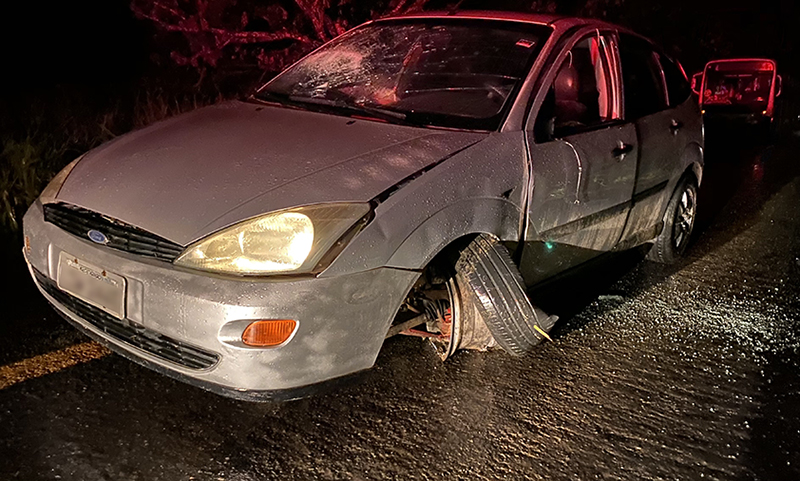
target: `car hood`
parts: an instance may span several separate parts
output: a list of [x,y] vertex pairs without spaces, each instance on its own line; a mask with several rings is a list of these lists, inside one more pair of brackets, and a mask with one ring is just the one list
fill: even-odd
[[192,112],[125,135],[86,154],[71,172],[58,195],[58,200],[83,207],[134,225],[182,245],[186,245],[219,229],[255,215],[293,206],[326,202],[365,202],[429,165],[484,138],[487,134],[426,129],[305,111],[240,102],[230,102]]

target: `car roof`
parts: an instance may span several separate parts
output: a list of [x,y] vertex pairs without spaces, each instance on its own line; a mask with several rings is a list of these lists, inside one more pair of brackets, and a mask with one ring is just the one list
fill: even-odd
[[569,17],[553,14],[479,10],[466,10],[464,11],[438,11],[420,12],[383,18],[382,20],[401,18],[459,18],[493,20],[527,23],[552,26],[560,29],[569,29],[576,26],[596,26],[600,28],[612,28],[627,31],[627,29],[599,20],[577,17]]
[[523,22],[544,25],[548,25],[563,17],[557,15],[493,11],[470,10],[466,11],[431,11],[412,13],[389,17],[387,18],[464,18]]
[[725,63],[746,62],[766,62],[770,63],[774,66],[777,64],[775,60],[767,58],[729,58],[727,59],[718,59],[707,62],[706,67],[713,64]]

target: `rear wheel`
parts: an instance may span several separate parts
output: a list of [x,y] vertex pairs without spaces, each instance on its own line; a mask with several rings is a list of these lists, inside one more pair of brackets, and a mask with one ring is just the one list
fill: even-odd
[[685,252],[690,240],[696,219],[697,197],[697,185],[691,177],[684,177],[680,182],[671,199],[666,209],[663,229],[648,254],[648,259],[667,264],[676,262]]

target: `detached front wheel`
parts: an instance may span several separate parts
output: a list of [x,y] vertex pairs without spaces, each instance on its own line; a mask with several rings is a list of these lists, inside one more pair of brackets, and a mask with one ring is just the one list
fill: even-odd
[[551,317],[530,303],[522,278],[507,249],[493,236],[482,234],[473,240],[462,252],[457,264],[457,278],[462,286],[466,286],[474,300],[477,310],[497,343],[507,352],[516,356],[524,355],[543,339],[557,319],[556,315]]
[[[460,349],[484,350],[498,345],[512,355],[523,355],[544,339],[558,317],[548,315],[531,304],[526,292],[523,280],[506,247],[494,236],[481,234],[456,251],[452,251],[442,263],[435,263],[427,275],[421,278],[418,287],[413,290],[408,304],[414,312],[425,313],[391,327],[388,336],[398,333],[429,338],[441,358],[445,360]],[[421,325],[425,322],[425,330],[406,328]]]
[[676,262],[686,251],[695,224],[697,208],[697,185],[691,178],[683,177],[669,202],[665,213],[663,230],[656,240],[648,255],[648,259],[662,263],[670,264]]

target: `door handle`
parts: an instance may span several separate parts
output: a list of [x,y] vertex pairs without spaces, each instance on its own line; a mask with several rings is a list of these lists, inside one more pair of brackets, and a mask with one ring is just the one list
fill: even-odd
[[683,127],[683,123],[673,118],[670,124],[670,130],[673,135],[677,135],[678,131]]
[[617,147],[612,150],[612,155],[620,161],[624,160],[625,156],[632,151],[634,146],[630,144],[627,144],[619,140]]

